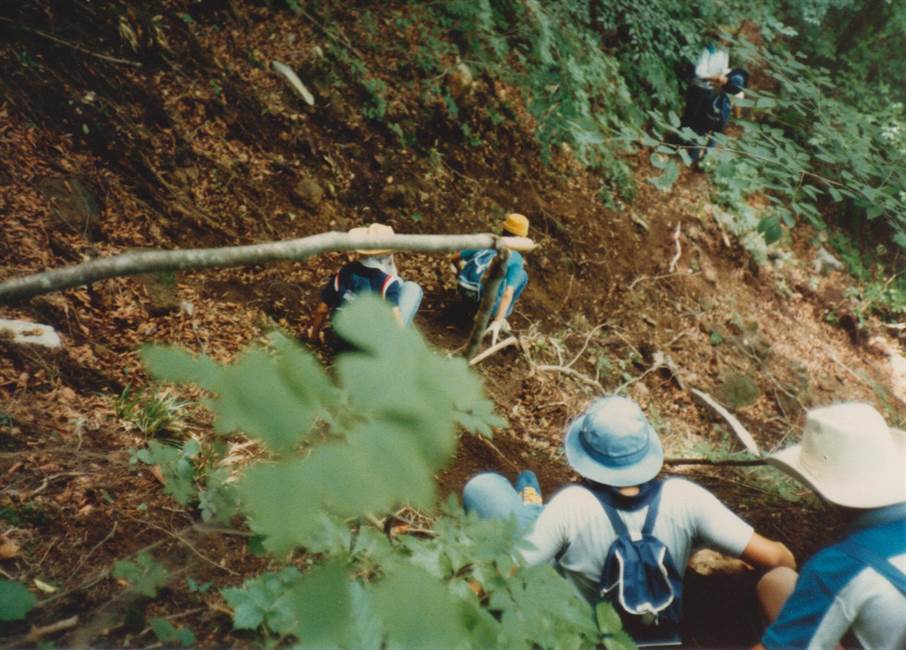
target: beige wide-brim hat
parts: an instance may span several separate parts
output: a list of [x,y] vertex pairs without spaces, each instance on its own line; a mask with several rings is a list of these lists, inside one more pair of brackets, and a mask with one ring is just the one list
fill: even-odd
[[882,507],[906,501],[906,432],[888,426],[882,416],[870,404],[850,402],[814,409],[808,412],[801,443],[768,456],[766,461],[806,484],[828,501],[841,506],[864,509]]
[[[381,237],[393,235],[394,231],[392,227],[384,224],[377,223],[373,223],[366,227],[357,227],[350,230],[349,234],[355,236]],[[386,255],[394,252],[389,249],[356,249],[356,252],[363,255]]]

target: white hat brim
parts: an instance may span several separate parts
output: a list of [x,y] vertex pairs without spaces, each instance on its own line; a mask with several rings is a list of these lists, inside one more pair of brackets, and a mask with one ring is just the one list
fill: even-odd
[[906,501],[906,432],[898,429],[890,428],[891,436],[896,444],[897,451],[896,458],[888,459],[887,467],[879,467],[870,475],[855,475],[846,479],[822,479],[816,476],[803,465],[801,457],[802,445],[795,445],[766,457],[767,462],[807,485],[829,502],[846,507],[864,509],[882,507]]

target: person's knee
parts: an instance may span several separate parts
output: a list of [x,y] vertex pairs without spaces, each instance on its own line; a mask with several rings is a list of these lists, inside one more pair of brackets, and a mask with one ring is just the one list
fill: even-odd
[[420,301],[424,294],[423,290],[419,284],[413,281],[405,281],[402,286],[414,296],[417,296]]
[[484,472],[473,477],[466,483],[463,489],[463,503],[464,507],[467,512],[473,510],[482,505],[494,500],[496,496],[500,494],[501,490],[512,489],[506,478],[499,474],[492,472]]
[[778,567],[766,573],[759,581],[756,586],[756,592],[763,612],[769,621],[773,621],[778,615],[787,599],[794,589],[798,578],[797,572],[787,567]]

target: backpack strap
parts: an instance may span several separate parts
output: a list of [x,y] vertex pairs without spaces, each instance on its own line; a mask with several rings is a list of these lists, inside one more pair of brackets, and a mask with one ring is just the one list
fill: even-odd
[[[619,514],[620,511],[608,502],[608,499],[597,490],[590,490],[595,496],[601,505],[612,525],[617,536],[622,537],[632,537],[628,529]],[[659,480],[653,488],[651,493],[648,498],[650,499],[645,521],[641,533],[643,535],[650,535],[652,531],[658,512],[661,492],[662,482]]]
[[629,531],[619,515],[618,511],[603,499],[595,492],[593,492],[602,506],[614,530],[618,537],[629,537]]
[[661,490],[663,483],[659,481],[656,486],[654,494],[649,505],[642,531],[642,535],[645,536],[652,535],[659,509],[661,494]]
[[[854,535],[837,544],[836,548],[842,552],[872,568],[885,578],[904,595],[906,595],[906,576],[894,566],[884,554],[869,546],[862,544],[859,535]],[[901,536],[903,530],[906,530],[906,521],[901,521],[890,527]]]

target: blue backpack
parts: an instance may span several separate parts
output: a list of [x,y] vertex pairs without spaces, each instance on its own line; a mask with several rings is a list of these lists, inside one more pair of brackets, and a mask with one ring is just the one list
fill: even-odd
[[460,271],[458,275],[458,283],[465,293],[476,300],[480,297],[481,291],[481,279],[497,255],[497,251],[493,249],[485,249],[478,252],[469,259]]
[[662,483],[658,482],[648,507],[648,511],[641,531],[630,532],[620,517],[618,511],[599,494],[595,493],[618,536],[609,549],[599,582],[600,598],[611,603],[620,616],[625,630],[639,646],[680,644],[679,629],[682,605],[682,579],[666,546],[652,534],[659,508]]

